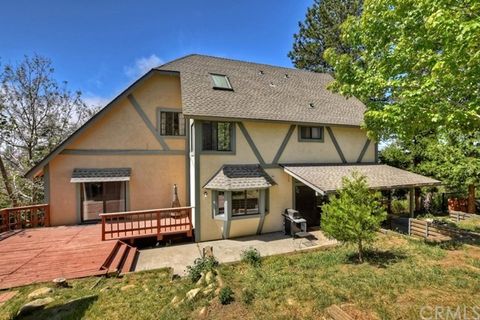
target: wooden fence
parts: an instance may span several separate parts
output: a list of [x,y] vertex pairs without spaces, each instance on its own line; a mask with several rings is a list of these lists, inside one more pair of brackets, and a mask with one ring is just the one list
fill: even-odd
[[0,232],[11,231],[11,230],[27,228],[40,227],[46,227],[50,225],[50,219],[49,204],[39,204],[35,205],[0,209]]
[[450,240],[469,241],[480,242],[480,235],[478,233],[460,229],[443,224],[435,223],[433,221],[421,220],[410,218],[409,220],[408,233],[409,235],[421,237],[433,241],[448,241]]
[[192,207],[179,207],[175,208],[168,208],[148,210],[100,214],[102,222],[102,240],[121,239],[131,239],[149,237],[157,237],[158,240],[162,240],[165,235],[174,234],[186,234],[186,236],[191,237],[193,228],[192,225]]
[[457,222],[471,218],[480,218],[480,215],[472,214],[460,211],[449,210],[449,215],[451,220],[455,222]]

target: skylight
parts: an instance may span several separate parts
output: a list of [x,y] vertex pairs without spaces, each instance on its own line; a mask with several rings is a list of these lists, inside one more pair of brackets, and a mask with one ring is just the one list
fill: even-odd
[[211,75],[213,82],[213,87],[214,89],[233,90],[233,89],[227,76],[225,75],[215,74],[211,74]]

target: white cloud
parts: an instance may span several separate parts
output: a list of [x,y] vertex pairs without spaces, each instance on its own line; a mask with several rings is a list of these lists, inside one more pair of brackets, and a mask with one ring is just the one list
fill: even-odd
[[130,78],[136,78],[144,74],[151,69],[160,65],[164,63],[163,60],[156,55],[152,54],[148,57],[143,57],[136,59],[133,66],[128,66],[124,68],[124,71],[126,75]]
[[91,94],[86,94],[86,95],[82,97],[83,101],[85,102],[87,106],[93,109],[103,108],[105,106],[109,103],[111,99],[109,98],[98,96]]

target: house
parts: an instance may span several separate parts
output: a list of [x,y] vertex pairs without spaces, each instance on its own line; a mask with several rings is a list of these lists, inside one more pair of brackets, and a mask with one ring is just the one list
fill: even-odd
[[361,127],[365,106],[355,98],[347,99],[328,90],[327,86],[332,80],[331,75],[201,55],[188,55],[153,69],[135,82],[27,173],[29,177],[43,176],[45,183],[45,197],[50,206],[50,223],[54,225],[75,224],[97,221],[102,213],[168,208],[172,206],[173,188],[177,190],[181,204],[194,208],[191,219],[196,242],[278,231],[282,229],[282,214],[286,208],[296,208],[305,216],[308,226],[318,226],[320,219],[319,207],[325,196],[341,187],[341,178],[356,169],[366,175],[371,186],[378,189],[409,188],[438,184],[435,180],[377,163],[377,143],[369,140]]

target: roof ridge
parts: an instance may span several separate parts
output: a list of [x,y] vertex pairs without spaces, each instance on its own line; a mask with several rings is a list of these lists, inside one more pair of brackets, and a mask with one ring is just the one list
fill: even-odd
[[192,53],[173,60],[155,68],[156,69],[161,68],[170,64],[178,61],[192,56],[196,56],[224,60],[228,61],[235,62],[245,63],[253,65],[263,66],[282,69],[299,72],[311,74],[321,75],[325,75],[332,76],[328,73],[322,73],[291,67],[280,66],[271,64],[255,62],[251,61],[235,59],[204,54]]

